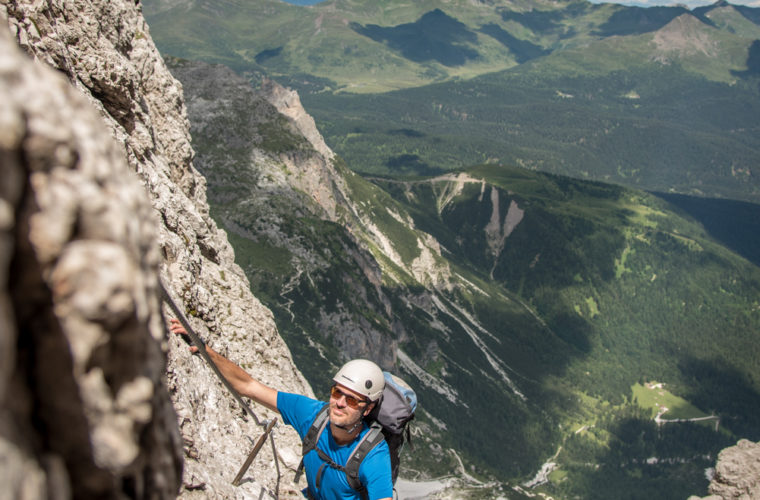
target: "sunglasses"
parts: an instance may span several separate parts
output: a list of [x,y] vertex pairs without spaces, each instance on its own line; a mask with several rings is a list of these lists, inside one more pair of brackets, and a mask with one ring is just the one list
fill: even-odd
[[366,400],[359,399],[353,396],[342,391],[336,386],[331,386],[331,397],[337,400],[341,398],[341,396],[344,397],[347,405],[348,406],[353,409],[357,409],[368,404]]

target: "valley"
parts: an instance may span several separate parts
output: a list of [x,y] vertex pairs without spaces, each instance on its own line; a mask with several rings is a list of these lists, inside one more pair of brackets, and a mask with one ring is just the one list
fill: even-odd
[[[745,64],[757,24],[753,11],[723,6],[693,12],[568,3],[534,9],[517,2],[473,11],[461,5],[461,16],[437,2],[417,2],[413,12],[389,9],[394,2],[338,2],[334,5],[355,27],[396,71],[369,66],[368,48],[343,41],[342,56],[325,45],[334,34],[336,13],[260,0],[240,7],[237,21],[225,13],[214,37],[188,40],[176,28],[193,26],[204,2],[190,2],[183,14],[154,0],[145,6],[152,32],[185,92],[197,167],[206,178],[212,217],[225,229],[256,296],[269,307],[299,367],[321,396],[320,378],[347,357],[370,355],[414,384],[421,401],[414,446],[403,458],[410,478],[470,498],[549,496],[556,498],[618,498],[619,491],[631,491],[630,498],[684,498],[707,491],[704,473],[720,450],[741,438],[760,439],[760,382],[757,378],[760,281],[755,227],[758,213],[758,86]],[[418,37],[428,22],[445,22],[459,30],[457,49],[427,61],[395,44],[407,33]],[[311,25],[317,19],[324,39],[298,42],[308,63],[298,64],[272,27]],[[728,49],[718,61],[680,49],[682,37],[705,35],[703,48],[718,40]],[[483,36],[512,43],[505,67],[486,66],[499,55]],[[260,34],[236,25],[265,11],[273,17]],[[376,82],[377,87],[350,94],[348,72]],[[644,384],[662,380],[668,392],[655,398]],[[225,53],[235,37],[257,48]],[[332,59],[352,62],[343,70],[329,70]],[[468,49],[490,54],[473,64]],[[445,54],[469,62],[449,67]],[[296,121],[308,113],[315,117],[311,125]],[[392,78],[408,82],[390,91]],[[281,88],[277,81],[298,90],[297,96]]]

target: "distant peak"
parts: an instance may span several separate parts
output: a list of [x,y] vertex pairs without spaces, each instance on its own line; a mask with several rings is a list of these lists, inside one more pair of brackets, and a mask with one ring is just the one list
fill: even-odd
[[715,55],[717,50],[716,42],[710,34],[706,25],[691,13],[684,13],[674,19],[655,33],[653,40],[659,52],[664,53],[671,53],[675,52],[682,56],[702,53],[709,56]]

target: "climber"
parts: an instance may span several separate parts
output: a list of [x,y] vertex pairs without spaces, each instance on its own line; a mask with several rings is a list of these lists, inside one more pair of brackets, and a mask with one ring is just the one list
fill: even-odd
[[[357,491],[350,486],[342,469],[354,449],[369,430],[364,418],[371,412],[383,392],[385,382],[383,372],[375,363],[367,360],[352,360],[345,364],[334,377],[328,405],[329,431],[321,433],[316,448],[306,453],[303,460],[308,486],[303,491],[304,496],[311,499],[359,499],[365,497],[371,500],[392,499],[393,489],[389,449],[384,440],[373,448],[362,461],[358,472],[363,491]],[[267,386],[252,377],[240,367],[204,344],[206,351],[223,375],[238,393],[281,414],[284,422],[295,429],[302,440],[325,403],[302,395],[281,392]],[[187,335],[185,328],[175,319],[171,319],[170,330],[176,334]],[[198,347],[192,346],[190,352],[196,352]]]

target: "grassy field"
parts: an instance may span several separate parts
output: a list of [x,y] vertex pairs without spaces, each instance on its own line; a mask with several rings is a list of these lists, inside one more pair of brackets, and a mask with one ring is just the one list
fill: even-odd
[[641,407],[650,412],[653,418],[667,407],[667,411],[661,415],[661,420],[690,419],[694,419],[708,417],[710,416],[684,399],[671,393],[666,389],[664,384],[655,382],[648,382],[643,385],[638,383],[632,386],[633,397],[635,402]]

